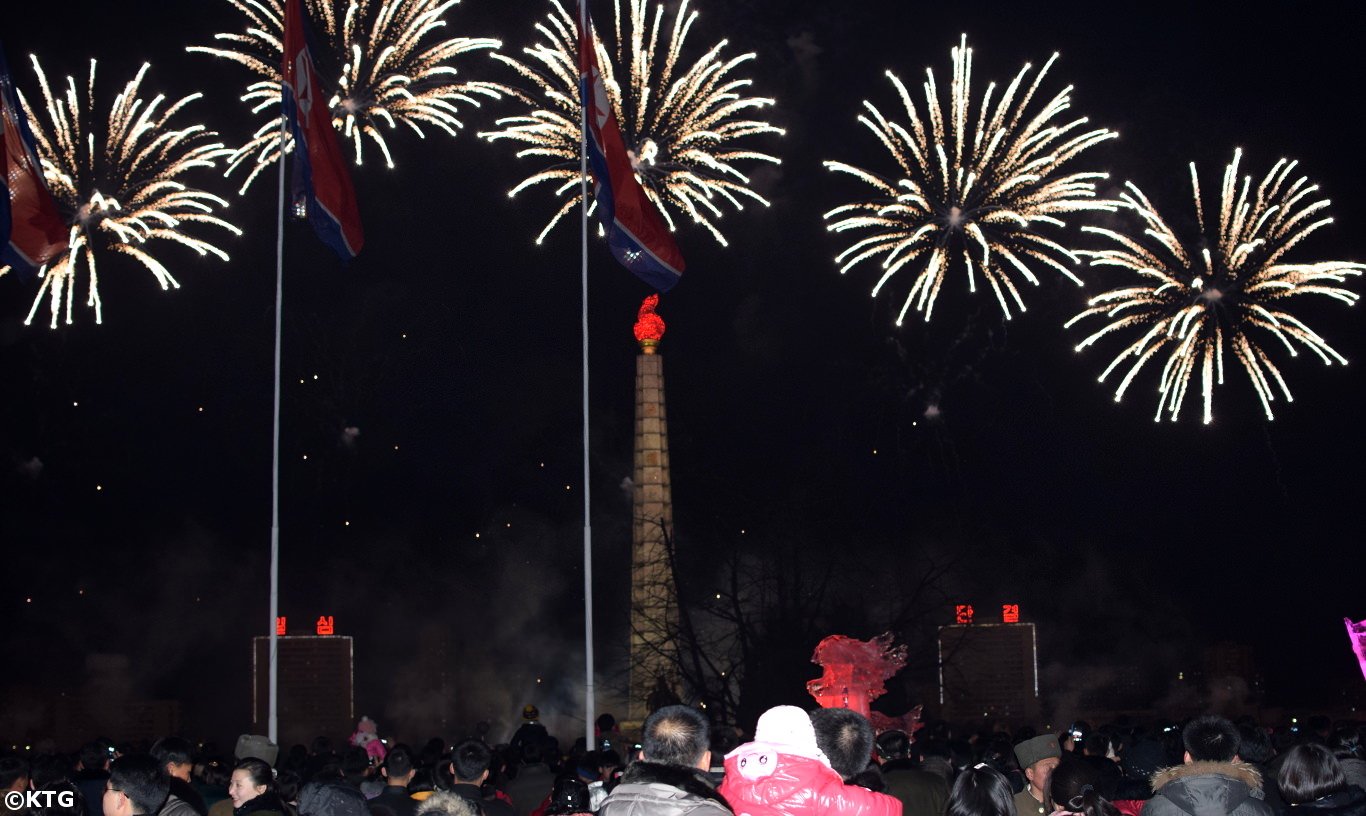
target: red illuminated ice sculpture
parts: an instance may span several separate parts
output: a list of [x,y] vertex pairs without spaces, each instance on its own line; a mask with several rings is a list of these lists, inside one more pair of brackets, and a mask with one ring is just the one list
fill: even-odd
[[894,719],[870,709],[870,703],[886,691],[884,683],[904,667],[907,660],[907,646],[894,646],[892,633],[885,633],[869,641],[861,641],[842,635],[827,636],[817,646],[811,660],[825,669],[822,677],[807,682],[807,690],[823,708],[848,708],[869,717],[878,731],[895,728],[913,732],[917,724],[919,709],[915,709],[904,718]]
[[1354,622],[1349,618],[1344,619],[1354,652],[1365,679],[1366,677],[1366,620]]

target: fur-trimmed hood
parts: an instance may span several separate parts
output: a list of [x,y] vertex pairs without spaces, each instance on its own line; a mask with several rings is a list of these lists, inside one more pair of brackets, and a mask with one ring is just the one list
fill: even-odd
[[1262,777],[1260,771],[1252,764],[1237,762],[1199,761],[1161,769],[1152,778],[1151,782],[1154,792],[1161,790],[1165,785],[1176,780],[1200,776],[1217,775],[1243,782],[1249,789],[1262,791]]
[[[1159,770],[1153,777],[1154,803],[1164,800],[1169,808],[1173,808],[1169,815],[1186,814],[1193,816],[1256,816],[1260,814],[1270,815],[1271,810],[1264,801],[1261,775],[1256,767],[1243,763],[1202,761]],[[1160,805],[1150,816],[1169,816]]]

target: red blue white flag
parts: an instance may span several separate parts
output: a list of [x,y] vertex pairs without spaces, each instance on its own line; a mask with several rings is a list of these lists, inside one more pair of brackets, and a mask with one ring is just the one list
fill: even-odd
[[37,269],[62,253],[68,245],[68,229],[45,183],[36,150],[34,138],[20,104],[4,52],[0,47],[0,151],[4,165],[0,166],[6,191],[0,198],[0,264],[11,266],[23,276],[31,276]]
[[[614,256],[629,270],[661,292],[667,292],[678,282],[684,269],[684,259],[665,222],[637,180],[607,94],[593,44],[591,21],[581,26],[579,42],[581,101],[585,110],[588,161],[594,181],[594,196],[599,217]],[[588,20],[581,4],[580,20]]]
[[331,121],[331,113],[308,46],[302,0],[286,0],[282,73],[283,109],[294,139],[293,200],[297,208],[302,205],[318,236],[345,260],[355,257],[362,247],[364,238],[354,190]]

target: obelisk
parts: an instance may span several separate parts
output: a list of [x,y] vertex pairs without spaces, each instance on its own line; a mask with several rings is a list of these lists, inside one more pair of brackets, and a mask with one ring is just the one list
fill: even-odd
[[663,361],[657,350],[665,328],[664,321],[654,312],[659,295],[653,295],[643,301],[633,330],[641,352],[637,355],[633,487],[631,635],[630,645],[629,722],[639,724],[649,713],[651,696],[658,698],[662,688],[677,693],[676,659],[677,603],[669,549],[673,540],[671,488]]

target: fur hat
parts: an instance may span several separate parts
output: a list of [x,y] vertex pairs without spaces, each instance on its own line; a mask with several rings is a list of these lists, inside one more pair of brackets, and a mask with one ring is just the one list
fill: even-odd
[[1014,752],[1021,769],[1025,769],[1044,759],[1061,757],[1061,749],[1056,735],[1050,733],[1031,738],[1015,745]]
[[234,757],[238,760],[253,757],[262,760],[273,767],[278,756],[278,745],[270,741],[267,736],[242,734],[238,739],[234,752]]

